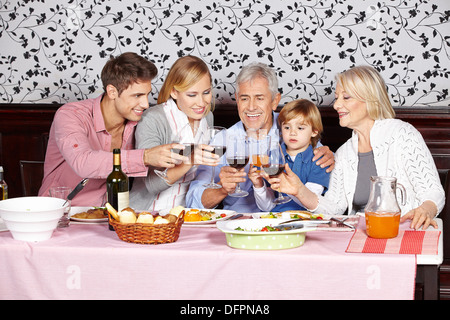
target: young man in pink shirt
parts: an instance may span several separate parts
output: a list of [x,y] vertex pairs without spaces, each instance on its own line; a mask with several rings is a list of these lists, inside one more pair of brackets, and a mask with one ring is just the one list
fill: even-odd
[[113,167],[113,157],[112,152],[114,148],[121,148],[122,170],[129,176],[147,176],[148,166],[161,167],[172,167],[176,161],[183,160],[182,156],[178,158],[169,152],[173,145],[164,145],[149,149],[134,150],[134,134],[137,123],[141,118],[144,111],[149,107],[148,96],[151,90],[151,81],[157,75],[157,70],[153,63],[134,53],[128,52],[109,60],[105,65],[101,74],[104,89],[104,93],[99,97],[76,102],[68,103],[59,108],[56,113],[51,127],[45,161],[43,182],[39,192],[39,196],[48,196],[50,187],[55,186],[66,186],[74,188],[84,178],[90,178],[89,182],[81,192],[72,201],[72,206],[103,206],[106,201],[106,179]]

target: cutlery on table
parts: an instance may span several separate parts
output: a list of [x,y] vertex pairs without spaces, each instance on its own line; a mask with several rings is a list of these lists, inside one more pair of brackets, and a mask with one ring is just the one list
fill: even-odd
[[341,226],[346,226],[352,229],[356,229],[355,228],[354,226],[344,221],[348,219],[348,217],[346,217],[342,219],[341,220],[334,217],[331,217],[330,220],[336,222],[338,227]]
[[82,180],[74,189],[67,197],[67,198],[63,205],[64,206],[67,202],[68,201],[70,201],[82,190],[89,180],[90,179],[86,178]]

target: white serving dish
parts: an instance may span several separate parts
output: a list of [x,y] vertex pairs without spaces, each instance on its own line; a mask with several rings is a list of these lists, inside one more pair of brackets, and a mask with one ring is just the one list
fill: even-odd
[[[237,219],[239,220],[223,221],[218,221],[216,224],[217,228],[226,234],[227,245],[233,248],[252,250],[274,250],[294,248],[301,246],[304,244],[306,237],[306,232],[316,230],[316,227],[305,226],[304,228],[281,231],[272,231],[268,232],[256,231],[266,226],[274,226],[285,220],[279,219]],[[235,230],[239,227],[244,230]]]
[[66,200],[62,199],[49,197],[19,197],[0,201],[0,216],[3,220],[6,226],[11,233],[14,239],[25,241],[42,241],[50,239],[57,226],[59,220],[63,215],[64,211],[69,204],[63,205]]

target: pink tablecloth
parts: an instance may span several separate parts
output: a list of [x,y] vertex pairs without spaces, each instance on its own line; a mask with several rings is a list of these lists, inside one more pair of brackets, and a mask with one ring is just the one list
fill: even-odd
[[9,232],[0,232],[0,299],[413,299],[416,266],[415,255],[370,254],[344,253],[353,232],[312,231],[308,233],[305,244],[299,248],[275,251],[250,251],[229,248],[225,243],[225,234],[214,228],[193,228],[183,227],[179,239],[176,243],[160,245],[140,245],[123,242],[104,225],[73,225],[67,229],[57,230],[50,240],[38,243],[30,243],[13,240]]

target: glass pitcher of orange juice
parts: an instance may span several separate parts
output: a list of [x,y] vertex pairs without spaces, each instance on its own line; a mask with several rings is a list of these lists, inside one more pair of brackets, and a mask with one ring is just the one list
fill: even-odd
[[397,201],[396,190],[400,189],[401,201],[402,205],[405,205],[406,193],[405,189],[402,184],[397,183],[397,179],[394,177],[372,176],[371,179],[371,189],[368,203],[365,208],[366,229],[368,237],[385,239],[390,238],[394,238],[398,235],[401,210]]

